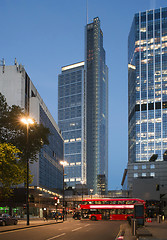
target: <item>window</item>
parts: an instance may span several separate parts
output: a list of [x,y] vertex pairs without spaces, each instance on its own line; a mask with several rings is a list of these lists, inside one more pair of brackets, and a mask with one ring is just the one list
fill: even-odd
[[142,165],[142,169],[146,169],[146,165]]
[[138,173],[134,173],[134,178],[137,178],[138,177]]
[[151,172],[150,175],[151,177],[155,177],[155,172]]
[[153,165],[152,163],[150,166],[151,169],[154,169],[155,167],[154,163]]
[[138,168],[138,166],[136,165],[134,165],[134,170],[137,170]]
[[146,177],[146,173],[142,173],[142,177]]

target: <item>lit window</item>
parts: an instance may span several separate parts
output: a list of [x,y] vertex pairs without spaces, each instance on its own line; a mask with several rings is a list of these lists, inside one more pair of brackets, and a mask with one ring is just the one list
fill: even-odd
[[150,175],[151,177],[155,177],[155,172],[151,172]]
[[142,177],[146,177],[146,173],[142,173]]
[[142,165],[142,169],[146,169],[146,165]]
[[70,181],[70,182],[74,182],[75,180],[75,178],[71,178]]
[[138,173],[134,173],[134,178],[137,178],[138,177]]
[[152,163],[150,166],[151,169],[154,169],[155,167],[154,163],[153,165]]
[[65,181],[63,182],[69,182],[69,179],[67,178],[63,180]]

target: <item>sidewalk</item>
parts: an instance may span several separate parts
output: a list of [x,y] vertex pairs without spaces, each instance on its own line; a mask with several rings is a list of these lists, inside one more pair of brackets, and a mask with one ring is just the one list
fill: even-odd
[[[166,221],[159,223],[155,220],[154,221],[149,223],[145,223],[145,226],[144,227],[140,229],[140,227],[137,231],[137,235],[139,240],[149,239],[152,240],[167,240],[167,221]],[[148,236],[144,235],[146,233],[151,233],[152,236]]]
[[116,239],[130,240],[167,240],[167,221],[166,221],[159,223],[158,224],[156,220],[155,221],[147,223],[145,223],[145,226],[141,227],[138,228],[136,232],[136,236],[133,236],[132,233],[132,229],[130,225],[126,222],[120,226],[120,231]]
[[57,220],[48,219],[50,220],[45,220],[45,221],[42,219],[30,219],[30,225],[27,225],[27,221],[25,220],[18,220],[18,224],[17,225],[1,226],[0,227],[0,234],[1,232],[12,231],[20,229],[29,228],[40,226],[53,224],[62,223],[64,222],[61,220],[55,221]]
[[123,223],[125,224],[121,224],[120,229],[120,231],[116,239],[115,240],[119,239],[128,240],[136,240],[136,237],[134,236],[132,236],[131,226],[128,224],[128,222]]

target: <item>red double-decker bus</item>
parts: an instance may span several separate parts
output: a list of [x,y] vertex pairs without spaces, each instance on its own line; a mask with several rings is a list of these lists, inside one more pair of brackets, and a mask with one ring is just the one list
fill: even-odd
[[118,198],[106,199],[108,198],[103,199],[97,198],[99,199],[85,199],[83,200],[81,206],[80,204],[81,214],[82,218],[88,218],[91,220],[103,220],[101,219],[110,220],[127,220],[128,217],[134,217],[134,205],[137,204],[141,204],[145,207],[145,203],[144,201],[140,199],[130,198]]

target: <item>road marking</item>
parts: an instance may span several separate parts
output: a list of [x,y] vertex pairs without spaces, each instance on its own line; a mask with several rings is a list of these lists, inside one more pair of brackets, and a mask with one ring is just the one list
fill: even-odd
[[30,228],[32,227],[27,227],[23,229],[18,229],[20,228],[13,230],[9,230],[5,232],[0,232],[0,234],[8,234],[14,232],[24,231],[27,230],[31,230],[38,227],[43,227],[41,226],[36,226],[34,227]]
[[74,229],[71,231],[76,231],[82,228],[83,227],[79,227],[79,228]]
[[83,227],[86,227],[90,225],[91,224],[88,224]]
[[9,230],[4,232],[0,232],[0,236],[2,234],[7,234],[15,232],[24,231],[28,230],[32,230],[36,228],[47,226],[49,225],[47,224],[43,225],[35,226],[32,225],[32,227],[21,228],[17,228],[13,230]]
[[61,234],[47,239],[45,240],[49,240],[57,238],[62,236],[66,234],[67,233],[63,233]]
[[121,232],[121,230],[120,230],[115,239],[116,240],[117,240]]

